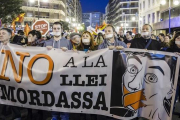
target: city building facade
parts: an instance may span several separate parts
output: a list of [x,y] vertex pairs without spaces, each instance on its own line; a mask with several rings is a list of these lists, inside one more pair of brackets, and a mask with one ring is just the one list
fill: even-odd
[[86,28],[89,26],[93,27],[94,28],[95,28],[97,24],[98,26],[101,25],[102,25],[103,21],[103,13],[99,12],[92,12],[88,13],[83,13],[83,18],[82,16],[83,22],[84,23]]
[[[139,0],[139,30],[141,31],[143,25],[146,24],[150,24],[153,28],[153,24],[159,22],[160,22],[160,0]],[[154,34],[157,34],[156,31],[157,30],[154,30]]]
[[82,23],[82,9],[81,5],[80,0],[66,0],[66,17],[67,21],[71,23],[71,22]]
[[107,19],[107,23],[110,24],[114,25],[117,29],[117,30],[121,27],[126,31],[124,32],[129,31],[133,31],[131,30],[136,29],[136,34],[138,31],[138,26],[139,16],[138,18],[139,14],[138,10],[139,8],[139,3],[138,5],[139,0],[109,0],[109,2],[107,6],[106,7],[106,13]]
[[[153,24],[154,30],[158,33],[160,33],[161,32],[166,34],[169,33],[169,27],[172,29],[170,29],[170,31],[172,35],[173,31],[179,31],[180,29],[180,2],[179,0],[169,0],[164,0],[164,4],[163,2],[161,2],[160,7],[160,21],[157,21],[159,22]],[[171,9],[170,11],[170,15],[169,13],[169,8]],[[170,21],[169,20],[169,14],[170,16]],[[169,21],[170,23],[170,27],[169,25]],[[169,2],[169,1],[170,1],[170,5]]]
[[47,20],[50,24],[51,25],[55,22],[62,20],[63,21],[65,20],[66,12],[66,0],[49,0],[46,2],[42,1],[44,0],[39,0],[39,11],[38,8],[38,0],[36,0],[33,2],[30,0],[24,0],[23,3],[22,8],[25,13],[24,21],[25,22],[21,23],[25,25],[27,23],[31,26],[35,20],[42,19],[43,19]]

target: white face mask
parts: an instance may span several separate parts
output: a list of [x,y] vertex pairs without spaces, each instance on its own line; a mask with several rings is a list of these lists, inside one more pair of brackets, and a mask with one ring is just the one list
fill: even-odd
[[53,32],[52,34],[55,36],[61,36],[61,33],[59,32]]
[[90,40],[88,39],[82,39],[82,42],[86,45],[90,45]]
[[142,31],[141,36],[146,39],[150,37],[149,34],[149,32],[143,32]]
[[110,39],[113,38],[113,34],[108,34],[110,35],[106,35],[106,39]]
[[177,45],[180,45],[180,41],[175,41],[176,46]]

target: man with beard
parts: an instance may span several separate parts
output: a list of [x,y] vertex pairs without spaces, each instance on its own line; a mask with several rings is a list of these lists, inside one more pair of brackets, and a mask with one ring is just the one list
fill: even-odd
[[52,50],[50,49],[55,48],[62,49],[64,51],[70,50],[72,49],[72,45],[71,42],[63,37],[62,38],[62,33],[63,29],[62,24],[59,22],[55,22],[53,25],[53,38],[49,40],[44,43],[44,47],[47,47],[48,50]]
[[105,39],[101,45],[99,45],[98,49],[100,49],[109,48],[110,50],[117,49],[118,50],[123,48],[127,48],[126,44],[124,42],[120,41],[116,38],[116,33],[115,28],[111,25],[107,25],[105,29]]
[[141,35],[143,37],[136,39],[134,39],[131,44],[130,48],[146,49],[149,50],[160,50],[161,46],[160,48],[160,43],[158,41],[151,39],[152,30],[153,30],[151,26],[152,25],[146,24],[144,26],[143,24]]

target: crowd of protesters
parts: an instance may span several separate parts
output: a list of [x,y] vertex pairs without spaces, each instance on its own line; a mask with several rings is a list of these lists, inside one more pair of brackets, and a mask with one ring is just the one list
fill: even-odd
[[[52,30],[53,29],[52,35],[48,33],[44,38],[39,31],[33,30],[29,32],[27,37],[25,36],[23,31],[21,30],[18,31],[18,34],[12,37],[12,32],[9,28],[4,28],[0,29],[0,44],[7,45],[5,44],[10,43],[25,46],[29,46],[46,47],[49,51],[53,48],[61,49],[65,52],[68,50],[73,50],[74,52],[79,51],[83,51],[87,53],[87,54],[93,51],[100,49],[108,48],[111,50],[120,50],[124,48],[131,48],[162,51],[173,52],[179,54],[180,52],[180,32],[174,32],[173,35],[169,34],[165,35],[166,34],[161,33],[157,35],[152,34],[153,28],[148,24],[143,25],[142,29],[140,34],[133,34],[130,30],[125,33],[121,28],[117,33],[115,29],[112,25],[107,25],[104,31],[104,34],[100,32],[96,36],[91,34],[90,32],[86,31],[81,34],[77,33],[73,33],[69,34],[63,32],[62,24],[58,22],[54,22]],[[75,114],[66,113],[58,112],[51,112],[52,120],[69,120],[71,116],[74,120],[78,120],[81,118],[84,120],[105,120],[109,119],[108,117],[97,115]],[[14,116],[13,120],[21,120],[21,115],[18,107],[10,106],[12,112]],[[33,119],[32,115],[32,109],[28,109],[28,119],[31,120]],[[179,82],[178,84],[176,96],[176,101],[179,93]],[[40,110],[38,112],[42,117],[43,112]],[[1,105],[5,111],[5,107],[9,107],[6,105]],[[42,120],[44,118],[39,118]]]

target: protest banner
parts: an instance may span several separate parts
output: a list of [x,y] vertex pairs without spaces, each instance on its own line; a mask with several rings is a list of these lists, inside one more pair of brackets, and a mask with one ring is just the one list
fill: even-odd
[[76,52],[70,51],[64,52],[58,49],[53,49],[49,51],[45,48],[35,47],[25,47],[9,44],[5,46],[0,46],[1,51],[0,56],[0,88],[1,92],[0,97],[0,104],[12,105],[21,107],[51,111],[78,113],[96,114],[108,116],[120,119],[131,119],[137,117],[143,117],[155,120],[159,119],[164,120],[171,120],[178,75],[179,69],[179,62],[178,57],[170,53],[161,52],[151,53],[146,51],[134,49],[126,49],[122,51],[111,51],[107,49],[94,51],[88,54],[81,52]]

